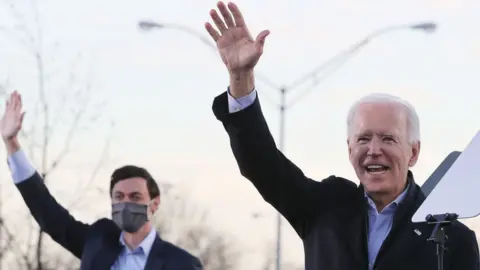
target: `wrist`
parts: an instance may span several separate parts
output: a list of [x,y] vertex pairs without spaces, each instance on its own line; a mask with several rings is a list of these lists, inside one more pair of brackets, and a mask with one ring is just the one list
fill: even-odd
[[21,148],[19,143],[17,137],[12,137],[14,138],[5,138],[3,139],[7,150],[8,155],[10,155],[20,150],[20,148]]
[[253,69],[248,69],[250,70],[243,70],[239,71],[229,72],[230,78],[230,94],[235,98],[239,98],[247,95],[254,90],[254,73]]
[[254,74],[254,70],[252,69],[241,69],[239,70],[229,71],[230,78],[242,78],[248,76],[250,76]]

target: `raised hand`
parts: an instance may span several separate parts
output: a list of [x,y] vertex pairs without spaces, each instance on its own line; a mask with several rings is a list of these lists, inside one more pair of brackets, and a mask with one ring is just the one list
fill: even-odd
[[205,25],[205,28],[216,43],[223,61],[227,67],[230,73],[239,73],[252,70],[257,63],[263,51],[265,39],[269,34],[268,30],[261,31],[254,41],[246,25],[242,14],[237,6],[233,3],[228,3],[228,7],[222,2],[218,2],[217,6],[224,20],[222,20],[215,9],[210,10],[210,15],[218,30],[218,32],[208,21]]
[[22,110],[22,102],[21,95],[16,91],[10,95],[9,100],[7,100],[6,105],[5,112],[3,116],[0,120],[0,131],[2,138],[6,141],[16,138],[16,137],[22,126],[24,115],[25,114]]

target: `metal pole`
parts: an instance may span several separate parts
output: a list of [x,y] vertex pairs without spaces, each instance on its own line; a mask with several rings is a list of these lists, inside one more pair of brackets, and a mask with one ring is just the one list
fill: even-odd
[[[286,102],[286,98],[287,88],[283,87],[280,90],[281,97],[280,98],[280,114],[279,141],[278,148],[282,153],[284,150],[285,132]],[[277,232],[276,255],[276,265],[275,270],[281,270],[281,250],[282,236],[281,232],[282,224],[282,216],[278,211],[277,216]]]
[[[310,78],[316,78],[319,73],[340,60],[345,63],[350,58],[373,39],[386,33],[399,29],[409,28],[415,30],[421,30],[427,33],[433,32],[436,28],[436,24],[431,22],[423,23],[409,25],[397,25],[388,27],[375,31],[357,43],[348,48],[344,51],[336,55],[326,62],[316,68],[311,72],[307,74],[290,85],[288,87],[284,86],[280,88],[281,99],[280,102],[280,120],[278,149],[282,152],[284,151],[286,106],[286,97],[287,89],[292,89],[296,88]],[[170,28],[184,31],[198,38],[209,47],[215,50],[216,46],[212,44],[198,32],[186,26],[175,24],[164,24],[151,21],[141,21],[137,24],[141,29],[148,30],[155,28],[161,29],[164,28]],[[276,270],[281,270],[281,235],[282,215],[277,212],[277,232],[276,255]],[[261,76],[262,81],[271,87],[277,89],[276,85],[265,77]],[[292,107],[290,103],[288,107]],[[255,75],[259,78],[258,74]]]

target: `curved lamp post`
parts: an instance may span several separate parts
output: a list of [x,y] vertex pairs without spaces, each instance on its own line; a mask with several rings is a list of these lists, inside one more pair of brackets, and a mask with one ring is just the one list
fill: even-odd
[[[286,99],[286,94],[302,85],[307,81],[312,80],[316,82],[314,86],[331,74],[349,60],[374,39],[394,31],[403,30],[407,30],[420,31],[426,33],[434,33],[438,26],[433,22],[422,22],[413,24],[395,25],[382,28],[369,34],[359,41],[351,45],[344,50],[322,63],[311,71],[300,77],[291,84],[287,86],[279,86],[264,76],[256,74],[257,78],[279,92],[280,94],[279,114],[280,122],[280,129],[278,147],[280,151],[284,151],[285,126],[286,110],[292,107],[297,102],[304,98],[309,91],[305,91],[302,95],[297,97],[294,101],[287,104]],[[199,32],[185,25],[169,23],[161,23],[153,21],[140,21],[137,26],[142,30],[165,29],[170,29],[184,32],[198,39],[207,46],[216,51],[216,45]],[[281,270],[281,241],[282,216],[277,212],[277,226],[276,230],[277,234],[276,255],[276,270]],[[319,75],[323,72],[323,76],[319,80]],[[313,86],[310,90],[314,90]]]

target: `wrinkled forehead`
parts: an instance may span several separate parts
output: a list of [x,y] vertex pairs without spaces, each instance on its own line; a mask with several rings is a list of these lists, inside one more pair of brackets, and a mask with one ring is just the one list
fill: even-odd
[[408,115],[406,109],[399,105],[394,103],[364,103],[359,105],[353,118],[352,129],[353,135],[370,134],[388,134],[398,136],[407,136],[408,132]]

